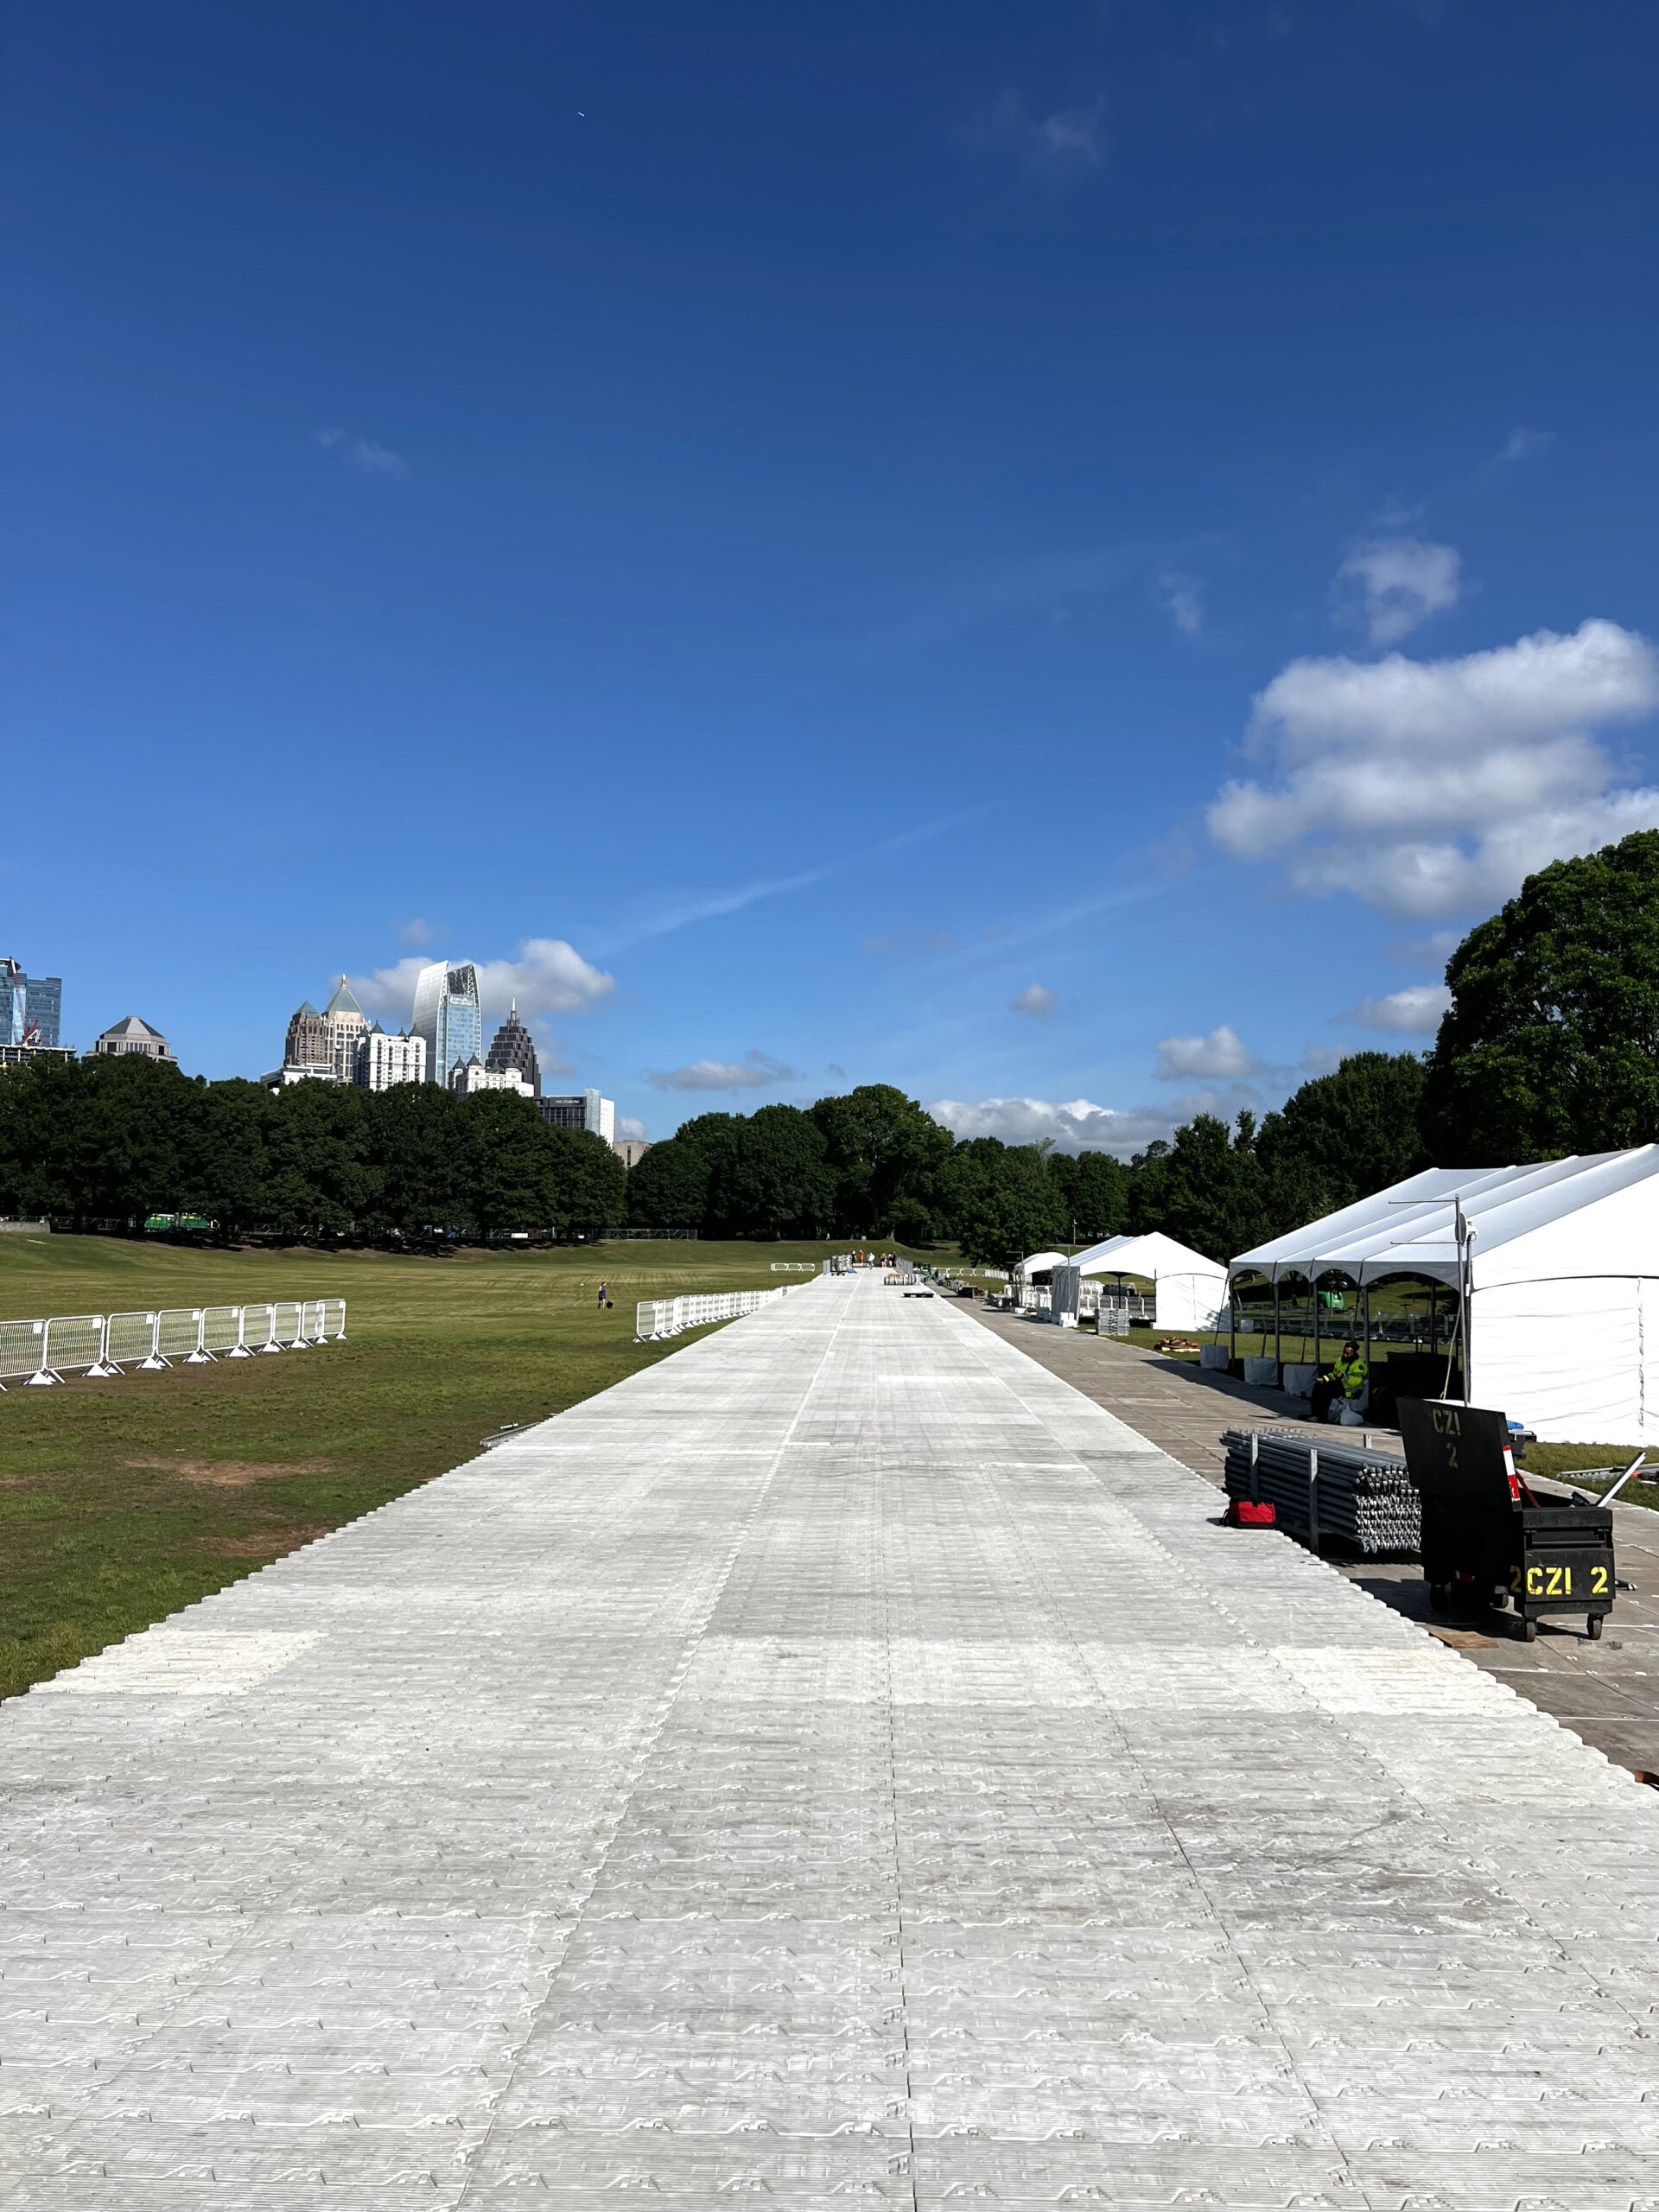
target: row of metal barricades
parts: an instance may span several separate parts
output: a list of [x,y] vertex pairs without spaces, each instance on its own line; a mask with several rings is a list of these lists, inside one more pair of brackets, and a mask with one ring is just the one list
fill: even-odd
[[668,1300],[638,1302],[636,1311],[636,1341],[655,1341],[672,1337],[688,1329],[743,1317],[786,1297],[790,1289],[806,1286],[781,1286],[769,1290],[687,1295]]
[[10,1379],[36,1386],[59,1382],[73,1372],[95,1379],[168,1368],[309,1349],[340,1340],[345,1334],[346,1302],[339,1298],[0,1321],[0,1391]]

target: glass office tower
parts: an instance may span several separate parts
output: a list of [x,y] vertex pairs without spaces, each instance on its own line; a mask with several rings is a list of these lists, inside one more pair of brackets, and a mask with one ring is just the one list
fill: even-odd
[[440,963],[424,967],[417,979],[411,1033],[426,1040],[426,1079],[449,1087],[454,1066],[466,1065],[475,1056],[482,1059],[483,1041],[477,972],[474,964]]
[[60,1043],[61,995],[61,978],[28,976],[16,960],[9,958],[0,962],[0,1043],[57,1047]]

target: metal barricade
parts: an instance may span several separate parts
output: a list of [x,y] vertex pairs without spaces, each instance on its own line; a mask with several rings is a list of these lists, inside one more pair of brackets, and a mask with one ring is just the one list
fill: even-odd
[[[26,1385],[50,1385],[73,1371],[94,1379],[118,1376],[126,1370],[158,1371],[176,1363],[194,1364],[340,1341],[345,1334],[346,1301],[326,1299],[311,1301],[288,1300],[249,1306],[213,1306],[0,1321],[0,1378],[22,1379]],[[782,1296],[781,1290],[761,1297]]]
[[690,1329],[745,1316],[785,1298],[791,1290],[804,1286],[783,1286],[763,1291],[683,1295],[671,1300],[638,1302],[636,1309],[636,1341],[659,1341]]
[[37,1371],[41,1367],[41,1336],[47,1324],[41,1319],[0,1322],[0,1377],[24,1376]]

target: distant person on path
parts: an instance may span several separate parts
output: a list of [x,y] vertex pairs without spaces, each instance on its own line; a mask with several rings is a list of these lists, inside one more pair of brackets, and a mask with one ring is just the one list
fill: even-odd
[[607,1282],[601,1281],[598,1289],[598,1309],[604,1310],[608,1303]]
[[1369,1369],[1354,1339],[1344,1342],[1340,1357],[1315,1380],[1311,1396],[1311,1410],[1315,1421],[1325,1422],[1332,1419],[1332,1403],[1351,1405],[1357,1414],[1363,1409],[1369,1386]]

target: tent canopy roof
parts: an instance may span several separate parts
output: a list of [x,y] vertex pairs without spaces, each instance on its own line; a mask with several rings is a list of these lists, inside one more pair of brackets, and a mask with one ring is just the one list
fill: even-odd
[[1161,1276],[1193,1274],[1211,1277],[1220,1283],[1226,1270],[1218,1263],[1156,1230],[1142,1235],[1122,1235],[1109,1238],[1076,1255],[1071,1262],[1086,1276],[1132,1274],[1154,1280]]
[[1527,1166],[1486,1169],[1433,1168],[1235,1258],[1227,1274],[1259,1274],[1274,1281],[1287,1274],[1307,1276],[1338,1271],[1359,1284],[1404,1273],[1453,1284],[1458,1277],[1454,1200],[1460,1198],[1465,1217],[1475,1228],[1472,1266],[1503,1248],[1659,1174],[1659,1145]]
[[1067,1255],[1059,1252],[1046,1251],[1031,1255],[1018,1263],[1015,1272],[1029,1276],[1035,1273],[1051,1271],[1054,1267],[1066,1263]]

